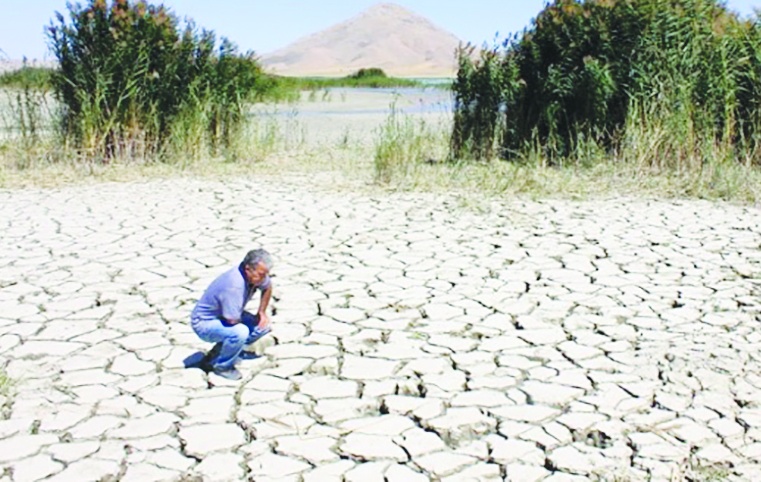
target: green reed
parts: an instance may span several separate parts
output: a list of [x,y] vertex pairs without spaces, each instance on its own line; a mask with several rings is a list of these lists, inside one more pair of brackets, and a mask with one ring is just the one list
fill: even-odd
[[717,0],[677,0],[666,2],[655,0],[556,0],[546,6],[529,28],[505,41],[501,46],[476,53],[471,45],[460,49],[458,56],[460,67],[453,88],[456,104],[449,156],[457,159],[486,158],[521,159],[538,147],[545,162],[551,165],[578,162],[576,154],[592,143],[607,160],[636,162],[640,166],[674,169],[699,169],[707,163],[740,162],[748,166],[759,164],[761,125],[761,20],[740,18]]
[[240,54],[234,44],[223,38],[218,46],[214,32],[197,28],[191,21],[182,28],[176,16],[162,5],[154,6],[144,2],[91,0],[85,5],[69,4],[69,21],[60,12],[48,30],[50,45],[59,65],[50,78],[56,99],[62,107],[59,123],[60,132],[66,144],[76,147],[85,157],[107,161],[116,157],[195,156],[219,153],[228,147],[244,123],[246,104],[264,85],[261,67],[252,53]]

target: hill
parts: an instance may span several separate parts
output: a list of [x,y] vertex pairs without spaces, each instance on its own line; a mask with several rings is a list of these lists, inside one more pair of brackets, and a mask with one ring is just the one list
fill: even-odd
[[460,42],[456,36],[436,26],[426,18],[395,4],[381,3],[350,19],[320,32],[305,37],[284,48],[262,57],[262,61],[266,69],[279,75],[302,76],[345,76],[362,68],[377,67],[381,68],[389,75],[400,77],[453,77],[456,71],[455,50]]

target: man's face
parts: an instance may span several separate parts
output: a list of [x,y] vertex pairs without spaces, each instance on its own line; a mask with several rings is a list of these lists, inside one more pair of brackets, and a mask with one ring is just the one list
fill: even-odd
[[245,268],[245,272],[249,283],[255,285],[259,285],[265,278],[268,274],[268,270],[263,263],[259,263],[254,267],[247,265]]

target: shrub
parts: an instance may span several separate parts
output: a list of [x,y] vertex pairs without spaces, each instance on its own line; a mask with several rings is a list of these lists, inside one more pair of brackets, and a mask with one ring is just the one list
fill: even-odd
[[362,68],[357,71],[348,77],[354,79],[379,78],[377,77],[383,78],[387,77],[386,73],[380,68]]
[[628,130],[650,125],[667,129],[668,146],[658,152],[698,159],[704,143],[722,144],[731,155],[752,152],[758,158],[761,129],[761,21],[740,19],[717,0],[556,0],[546,6],[527,30],[505,41],[501,48],[484,51],[478,59],[472,60],[472,47],[461,48],[458,54],[460,66],[455,86],[455,125],[452,133],[451,156],[458,158],[513,157],[530,146],[540,145],[550,159],[572,154],[581,142],[594,142],[612,154],[626,147]]
[[63,106],[60,122],[61,131],[67,142],[96,157],[107,159],[124,152],[163,153],[170,144],[175,149],[195,150],[202,142],[214,149],[227,146],[243,119],[245,102],[261,87],[261,68],[251,53],[240,55],[233,44],[224,39],[217,49],[214,32],[206,30],[197,31],[192,21],[181,31],[177,18],[163,6],[153,6],[141,1],[115,0],[109,6],[105,0],[91,0],[87,5],[69,4],[70,23],[59,13],[48,31],[51,47],[59,63],[59,68],[51,77],[54,94]]

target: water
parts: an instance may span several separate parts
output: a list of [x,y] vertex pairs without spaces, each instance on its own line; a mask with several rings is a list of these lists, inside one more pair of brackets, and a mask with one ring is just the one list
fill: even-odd
[[378,115],[387,116],[394,108],[397,113],[410,115],[429,114],[451,114],[453,110],[453,103],[451,92],[445,89],[421,87],[401,87],[397,88],[332,88],[323,90],[316,94],[304,94],[300,102],[287,107],[284,111],[279,109],[273,111],[261,105],[255,112],[265,112],[279,116],[292,116],[296,110],[300,117],[327,116],[357,116]]
[[451,85],[455,78],[413,78],[412,80],[426,85],[427,86],[442,86]]

